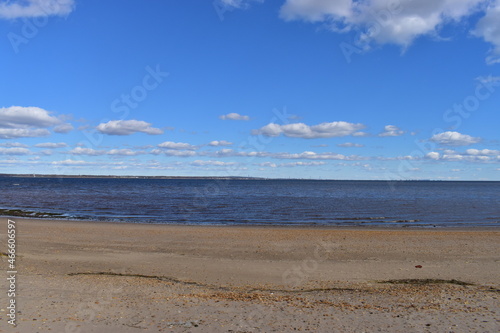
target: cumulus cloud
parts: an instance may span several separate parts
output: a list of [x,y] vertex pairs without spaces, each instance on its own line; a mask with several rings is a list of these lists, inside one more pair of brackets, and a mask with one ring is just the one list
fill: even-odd
[[48,111],[38,107],[30,107],[12,106],[10,107],[4,107],[0,108],[0,138],[6,139],[28,137],[41,137],[50,135],[48,128],[55,126],[61,126],[72,125],[63,123],[63,121],[57,117],[53,115]]
[[404,134],[405,132],[401,130],[396,126],[392,125],[387,125],[384,127],[384,131],[378,134],[379,137],[387,137],[400,136]]
[[228,114],[219,116],[219,119],[226,120],[237,120],[246,121],[250,120],[250,117],[245,115],[241,115],[237,113],[230,113]]
[[267,162],[259,163],[255,164],[262,167],[269,167],[273,168],[280,167],[287,167],[308,166],[316,166],[325,165],[326,163],[327,162],[319,161],[314,161],[308,162],[299,161],[295,162],[283,163],[278,164],[271,162]]
[[476,36],[483,38],[487,42],[491,43],[493,47],[490,51],[485,61],[489,64],[500,63],[500,1],[496,1],[496,3],[493,3],[487,8],[485,16],[479,20],[475,29],[472,33]]
[[17,148],[0,148],[0,154],[5,155],[27,155],[31,153],[28,149],[24,148],[20,148],[16,147]]
[[50,112],[37,107],[30,107],[13,106],[0,108],[0,128],[26,128],[30,127],[43,128],[58,125],[62,122],[56,117],[50,115]]
[[435,152],[431,152],[424,156],[428,159],[445,161],[466,162],[489,163],[496,162],[500,162],[500,150],[480,149],[467,149],[466,151],[461,153],[453,150],[445,150],[441,153]]
[[11,1],[3,1],[0,5],[0,18],[9,19],[54,16],[65,16],[69,14],[74,10],[75,4],[75,0],[25,0],[23,1],[17,0]]
[[364,145],[362,144],[347,142],[345,143],[337,144],[338,147],[343,147],[347,148],[352,147],[358,147],[356,148],[364,147]]
[[437,152],[430,152],[425,155],[427,159],[428,158],[434,160],[438,160],[440,158],[440,154]]
[[138,132],[145,133],[151,135],[156,135],[163,134],[162,130],[158,128],[151,127],[152,124],[144,121],[134,120],[113,120],[106,123],[101,123],[96,127],[98,131],[104,134],[113,135],[130,135]]
[[223,157],[238,157],[263,158],[288,159],[298,159],[321,160],[362,160],[367,158],[356,155],[351,155],[349,156],[330,152],[318,153],[310,151],[305,151],[301,153],[276,152],[254,151],[236,151],[232,149],[223,149],[213,152],[200,152],[197,154],[202,156]]
[[48,143],[43,143],[35,144],[34,146],[38,148],[46,148],[50,149],[63,148],[68,146],[66,143],[62,142],[57,143],[47,142]]
[[129,149],[113,149],[106,152],[107,155],[124,156],[134,156],[142,154],[144,154],[144,152],[142,151],[136,151]]
[[279,165],[283,167],[289,167],[306,166],[317,166],[324,165],[327,163],[325,162],[319,161],[305,162],[299,161],[297,162],[283,163]]
[[192,150],[168,150],[163,153],[167,156],[184,157],[191,157],[196,155],[196,152]]
[[304,138],[308,139],[319,138],[340,137],[354,134],[356,132],[366,127],[364,125],[359,123],[355,124],[342,121],[337,121],[335,122],[323,123],[316,125],[310,126],[303,123],[297,123],[281,125],[273,123],[271,123],[257,130],[252,131],[252,134],[257,135],[262,135],[271,137],[275,137],[282,134],[288,137]]
[[99,150],[97,150],[90,148],[80,147],[76,147],[68,152],[69,154],[74,155],[100,156],[104,155],[117,156],[134,156],[142,154],[145,154],[145,152],[140,150],[124,149]]
[[270,162],[263,162],[261,163],[257,163],[256,165],[263,167],[267,167],[276,168],[278,165],[276,163]]
[[158,144],[158,147],[163,148],[175,150],[192,150],[197,149],[197,147],[187,143],[166,141],[168,142],[165,142]]
[[65,159],[67,160],[55,161],[51,162],[52,165],[56,165],[73,166],[78,166],[93,165],[97,163],[93,162],[89,162],[81,160],[77,160]]
[[237,164],[234,162],[227,162],[212,160],[196,160],[190,163],[190,164],[194,166],[231,166]]
[[50,132],[46,129],[24,129],[0,128],[0,138],[3,139],[23,138],[26,137],[40,137],[49,136]]
[[[329,25],[331,30],[342,33],[356,30],[361,32],[357,39],[357,46],[363,48],[369,48],[372,42],[379,44],[396,44],[405,47],[409,46],[417,37],[425,35],[436,35],[445,24],[451,21],[458,21],[480,10],[480,5],[486,3],[488,0],[462,0],[458,1],[442,0],[408,1],[380,0],[363,1],[349,0],[338,0],[334,1],[322,0],[287,0],[280,10],[280,17],[287,21],[296,20],[302,20],[310,22],[321,22]],[[491,21],[497,16],[491,15]]]
[[0,146],[3,147],[18,147],[27,148],[28,146],[28,145],[17,142],[6,142],[4,143],[0,143]]
[[106,152],[102,150],[95,150],[91,148],[77,147],[68,152],[69,154],[76,155],[82,155],[97,156],[106,154]]
[[71,124],[67,123],[66,123],[59,125],[54,128],[54,132],[63,134],[68,133],[74,129],[74,128]]
[[465,153],[469,155],[500,155],[500,150],[480,149],[482,150],[474,149],[467,149]]
[[354,160],[363,159],[360,157],[355,155],[347,156],[346,155],[329,152],[322,153],[318,153],[310,151],[305,151],[301,153],[274,153],[270,155],[273,157],[279,159],[302,159],[325,160]]
[[474,144],[480,142],[481,138],[471,136],[452,131],[448,131],[433,135],[429,140],[437,143],[441,145],[450,146],[464,146]]
[[209,144],[209,146],[230,146],[234,143],[228,141],[222,140],[218,141],[211,141]]

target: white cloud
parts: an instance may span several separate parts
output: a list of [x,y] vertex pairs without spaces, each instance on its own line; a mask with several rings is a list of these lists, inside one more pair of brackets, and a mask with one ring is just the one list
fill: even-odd
[[66,143],[62,142],[57,143],[47,142],[48,143],[43,143],[35,144],[34,147],[41,148],[47,148],[51,149],[62,148],[69,146]]
[[190,164],[194,166],[231,166],[237,164],[234,162],[226,162],[211,160],[196,160],[190,163]]
[[58,161],[54,161],[50,163],[53,165],[61,165],[74,166],[93,165],[97,163],[93,162],[88,162],[81,160],[77,160],[65,159],[67,160]]
[[353,134],[359,130],[365,128],[364,124],[357,123],[359,124],[350,123],[342,121],[335,121],[337,122],[323,123],[316,125],[310,126],[303,123],[297,123],[281,125],[273,123],[271,123],[257,130],[252,131],[252,134],[257,135],[263,135],[271,137],[275,137],[281,134],[290,137],[304,138],[308,139],[317,138],[339,137]]
[[276,168],[277,166],[277,164],[276,163],[268,162],[265,162],[261,163],[255,164],[262,167],[267,167]]
[[157,145],[159,146],[157,147],[164,148],[175,150],[192,150],[197,149],[197,147],[187,143],[166,141],[168,142],[164,142]]
[[488,7],[486,11],[486,15],[479,20],[475,29],[472,33],[476,36],[483,38],[487,42],[491,43],[493,46],[488,55],[485,61],[489,64],[500,63],[500,1],[496,1],[496,3],[492,3]]
[[73,11],[75,6],[74,0],[27,0],[23,1],[17,0],[11,1],[3,1],[0,5],[0,18],[10,19],[34,17],[53,16],[63,16],[67,15]]
[[105,153],[108,155],[127,156],[134,156],[142,154],[144,154],[144,152],[142,151],[134,151],[130,149],[113,149]]
[[48,128],[54,126],[62,126],[71,125],[63,123],[61,119],[51,115],[49,111],[36,107],[30,107],[13,106],[0,108],[0,138],[6,139],[26,137],[41,137],[50,135]]
[[366,137],[370,135],[371,134],[361,131],[360,131],[353,133],[352,136],[357,137]]
[[241,115],[237,113],[230,113],[228,114],[219,116],[219,119],[226,120],[239,120],[246,121],[250,120],[250,117],[245,115]]
[[293,162],[277,164],[272,162],[266,162],[254,164],[263,167],[269,167],[273,168],[280,167],[287,167],[308,166],[316,166],[325,165],[326,163],[327,162],[319,161],[315,161],[307,162],[300,161],[296,162]]
[[144,121],[134,120],[113,120],[106,123],[102,123],[97,126],[98,131],[104,134],[113,135],[130,135],[139,132],[145,133],[151,135],[158,135],[163,133],[162,129],[150,127],[152,124]]
[[500,155],[500,150],[496,150],[484,149],[480,150],[476,149],[467,149],[466,152],[467,155]]
[[54,128],[54,132],[63,134],[68,133],[74,129],[73,125],[72,125],[68,123],[64,123],[64,124],[59,125]]
[[24,148],[20,148],[16,147],[17,148],[0,148],[0,154],[5,155],[27,155],[31,153],[28,149]]
[[392,125],[387,125],[384,127],[384,131],[378,134],[379,137],[387,137],[400,136],[404,134],[405,132],[401,130],[396,126]]
[[347,142],[345,143],[337,144],[338,147],[343,147],[347,148],[352,147],[356,147],[361,148],[359,147],[364,147],[364,145],[362,144]]
[[3,139],[23,138],[26,137],[40,137],[49,136],[50,132],[46,129],[22,129],[0,128],[0,138]]
[[437,160],[440,158],[440,154],[437,152],[430,152],[425,155],[425,156],[430,159]]
[[37,107],[30,107],[13,106],[5,108],[0,108],[0,128],[29,128],[33,127],[38,128],[44,128],[61,124],[61,120],[56,117],[50,115],[50,112]]
[[3,147],[18,147],[27,148],[28,146],[28,145],[17,142],[6,142],[4,143],[0,143],[0,146]]
[[163,153],[168,156],[184,157],[188,157],[195,156],[196,154],[196,152],[192,150],[168,150]]
[[222,140],[218,141],[212,141],[208,144],[211,146],[228,146],[233,145],[233,143],[228,141]]
[[367,158],[356,155],[352,155],[348,156],[341,154],[334,153],[330,152],[318,153],[310,151],[305,151],[301,153],[297,153],[279,152],[275,153],[260,151],[236,151],[232,149],[223,149],[213,152],[200,152],[197,154],[202,156],[225,157],[246,157],[255,158],[253,157],[262,158],[291,159],[327,160],[362,160]]
[[97,156],[106,154],[106,152],[102,150],[95,150],[91,148],[87,148],[77,147],[68,152],[69,154],[76,155],[82,155]]
[[289,167],[306,166],[317,166],[324,165],[327,163],[325,162],[320,161],[304,162],[299,161],[297,162],[283,163],[279,165],[283,167]]
[[496,162],[500,161],[500,150],[496,150],[484,149],[480,150],[476,149],[468,149],[462,153],[451,150],[444,150],[442,154],[435,152],[431,152],[426,155],[426,158],[436,160],[448,161],[467,162],[487,163]]
[[433,135],[429,140],[438,143],[442,145],[451,146],[462,146],[474,144],[480,142],[481,138],[471,136],[452,131],[448,131]]
[[371,42],[382,44],[390,43],[407,47],[419,36],[437,34],[444,25],[451,21],[457,21],[474,13],[480,9],[478,5],[486,3],[488,0],[430,0],[408,1],[380,0],[363,1],[349,0],[287,0],[280,10],[280,15],[285,21],[296,20],[302,20],[312,22],[322,22],[328,24],[331,30],[338,32],[360,31],[357,46],[363,48],[368,48]]
[[108,151],[104,150],[97,150],[90,148],[80,147],[76,147],[68,152],[69,154],[76,155],[99,156],[105,155],[116,156],[134,156],[142,154],[146,154],[145,153],[144,151],[135,151],[131,149],[112,149]]
[[363,158],[355,155],[347,156],[346,155],[329,152],[322,153],[318,153],[310,151],[305,151],[301,153],[269,153],[268,156],[279,159],[301,159],[324,160],[354,160],[363,159]]

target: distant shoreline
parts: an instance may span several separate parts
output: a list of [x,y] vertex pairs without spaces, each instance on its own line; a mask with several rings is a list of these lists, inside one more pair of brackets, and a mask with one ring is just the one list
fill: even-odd
[[112,179],[223,179],[246,180],[263,180],[268,178],[252,177],[230,176],[136,176],[128,175],[124,176],[106,175],[70,175],[48,174],[0,174],[0,177],[7,178],[94,178],[103,179],[107,178]]
[[170,179],[187,180],[191,179],[198,180],[296,180],[319,181],[338,181],[361,182],[500,182],[500,180],[446,180],[424,179],[400,179],[384,180],[362,179],[330,179],[308,178],[274,178],[243,176],[143,176],[125,175],[121,176],[115,175],[72,175],[50,174],[0,174],[0,178],[57,178],[80,179]]

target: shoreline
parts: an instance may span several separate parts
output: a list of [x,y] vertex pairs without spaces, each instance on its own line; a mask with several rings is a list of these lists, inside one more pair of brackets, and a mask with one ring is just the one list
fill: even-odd
[[[146,331],[193,332],[260,332],[306,330],[349,332],[367,331],[410,332],[424,331],[429,323],[434,331],[497,331],[500,326],[499,318],[500,308],[500,230],[460,230],[440,229],[296,228],[245,226],[202,226],[24,219],[15,217],[9,219],[16,221],[18,285],[18,329],[8,330],[14,332],[29,332],[68,331],[68,325],[83,332],[142,332]],[[0,228],[5,231],[8,218],[0,218]],[[1,252],[8,248],[4,237]]]
[[0,215],[0,219],[15,219],[31,221],[40,221],[70,223],[95,223],[100,224],[104,223],[113,224],[164,226],[208,227],[231,228],[266,228],[289,229],[321,229],[328,230],[332,229],[349,230],[430,230],[469,231],[500,231],[500,226],[485,226],[481,225],[477,226],[474,225],[466,226],[467,223],[461,226],[454,225],[448,226],[442,224],[422,225],[422,224],[414,226],[402,223],[398,226],[396,223],[390,224],[386,223],[376,224],[357,225],[323,224],[316,223],[278,224],[260,224],[242,223],[238,224],[234,223],[221,224],[213,223],[165,223],[143,222],[117,221],[98,219],[74,219],[68,218],[40,217],[10,216]]

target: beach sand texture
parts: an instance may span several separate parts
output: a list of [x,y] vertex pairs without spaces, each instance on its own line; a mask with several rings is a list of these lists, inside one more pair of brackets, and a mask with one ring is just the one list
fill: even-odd
[[[16,222],[17,266],[17,328],[7,324],[6,297],[0,306],[0,332],[282,332],[304,331],[327,332],[500,332],[500,231],[493,229],[400,229],[378,228],[364,229],[156,225],[70,221],[31,220],[14,218]],[[2,253],[7,251],[6,233],[2,232]],[[7,231],[7,219],[2,217],[0,228]],[[7,280],[2,280],[2,295],[8,290]],[[6,257],[2,255],[2,263],[6,275]]]

